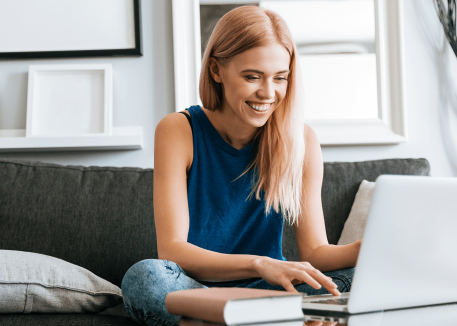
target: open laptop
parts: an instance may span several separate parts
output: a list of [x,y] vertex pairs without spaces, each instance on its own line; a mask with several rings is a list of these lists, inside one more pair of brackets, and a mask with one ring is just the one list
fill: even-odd
[[306,322],[312,321],[316,321],[332,323],[336,323],[340,326],[402,326],[409,325],[420,326],[441,325],[443,326],[456,325],[457,317],[457,304],[445,304],[447,305],[431,306],[416,308],[403,309],[361,314],[348,315],[344,317],[339,317],[330,315],[325,317],[321,316],[306,315],[305,318]]
[[457,302],[457,178],[441,178],[418,176],[381,175],[376,180],[376,184],[350,293],[344,293],[340,296],[325,295],[304,297],[302,307],[305,313],[313,312],[336,311],[353,314],[384,310]]

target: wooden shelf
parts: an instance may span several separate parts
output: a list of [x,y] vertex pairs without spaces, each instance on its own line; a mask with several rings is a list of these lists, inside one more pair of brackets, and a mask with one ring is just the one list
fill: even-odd
[[143,145],[142,138],[142,127],[114,127],[111,135],[96,135],[49,137],[25,137],[26,132],[25,129],[20,129],[0,130],[0,152],[33,152],[56,151],[73,151],[108,150],[124,150],[141,149]]

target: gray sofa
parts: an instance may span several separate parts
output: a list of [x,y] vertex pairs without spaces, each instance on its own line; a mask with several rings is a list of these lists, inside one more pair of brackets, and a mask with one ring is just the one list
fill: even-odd
[[[83,267],[118,286],[128,268],[141,259],[157,258],[156,238],[153,209],[153,169],[102,167],[66,166],[37,162],[0,159],[0,249],[27,251],[53,256]],[[333,162],[324,164],[324,179],[322,191],[323,207],[328,238],[331,244],[337,243],[359,186],[362,180],[374,181],[380,174],[429,175],[430,167],[427,159],[389,159],[363,162]],[[127,317],[124,307],[120,305],[102,313],[94,314],[0,314],[0,325],[138,325]],[[283,253],[288,260],[298,260],[298,255],[292,226],[284,226]]]

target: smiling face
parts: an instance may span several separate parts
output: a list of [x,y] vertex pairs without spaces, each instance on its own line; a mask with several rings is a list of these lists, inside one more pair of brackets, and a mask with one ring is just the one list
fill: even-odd
[[263,126],[274,111],[285,97],[287,89],[289,72],[290,56],[287,50],[280,43],[274,43],[269,45],[250,49],[239,54],[233,58],[225,65],[220,65],[213,59],[211,60],[210,67],[211,74],[215,81],[222,84],[223,97],[221,108],[219,108],[228,119],[241,124],[246,127],[257,128]]

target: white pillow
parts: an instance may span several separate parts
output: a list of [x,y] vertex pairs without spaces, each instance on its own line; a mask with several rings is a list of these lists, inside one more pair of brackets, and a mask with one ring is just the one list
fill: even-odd
[[375,182],[371,182],[365,180],[364,179],[360,185],[353,204],[349,215],[346,221],[341,235],[337,245],[345,245],[356,241],[362,238],[364,231],[368,215],[375,186]]
[[96,313],[117,305],[122,302],[122,296],[121,289],[113,284],[97,276],[86,269],[57,258],[36,253],[7,250],[0,250],[0,313]]

